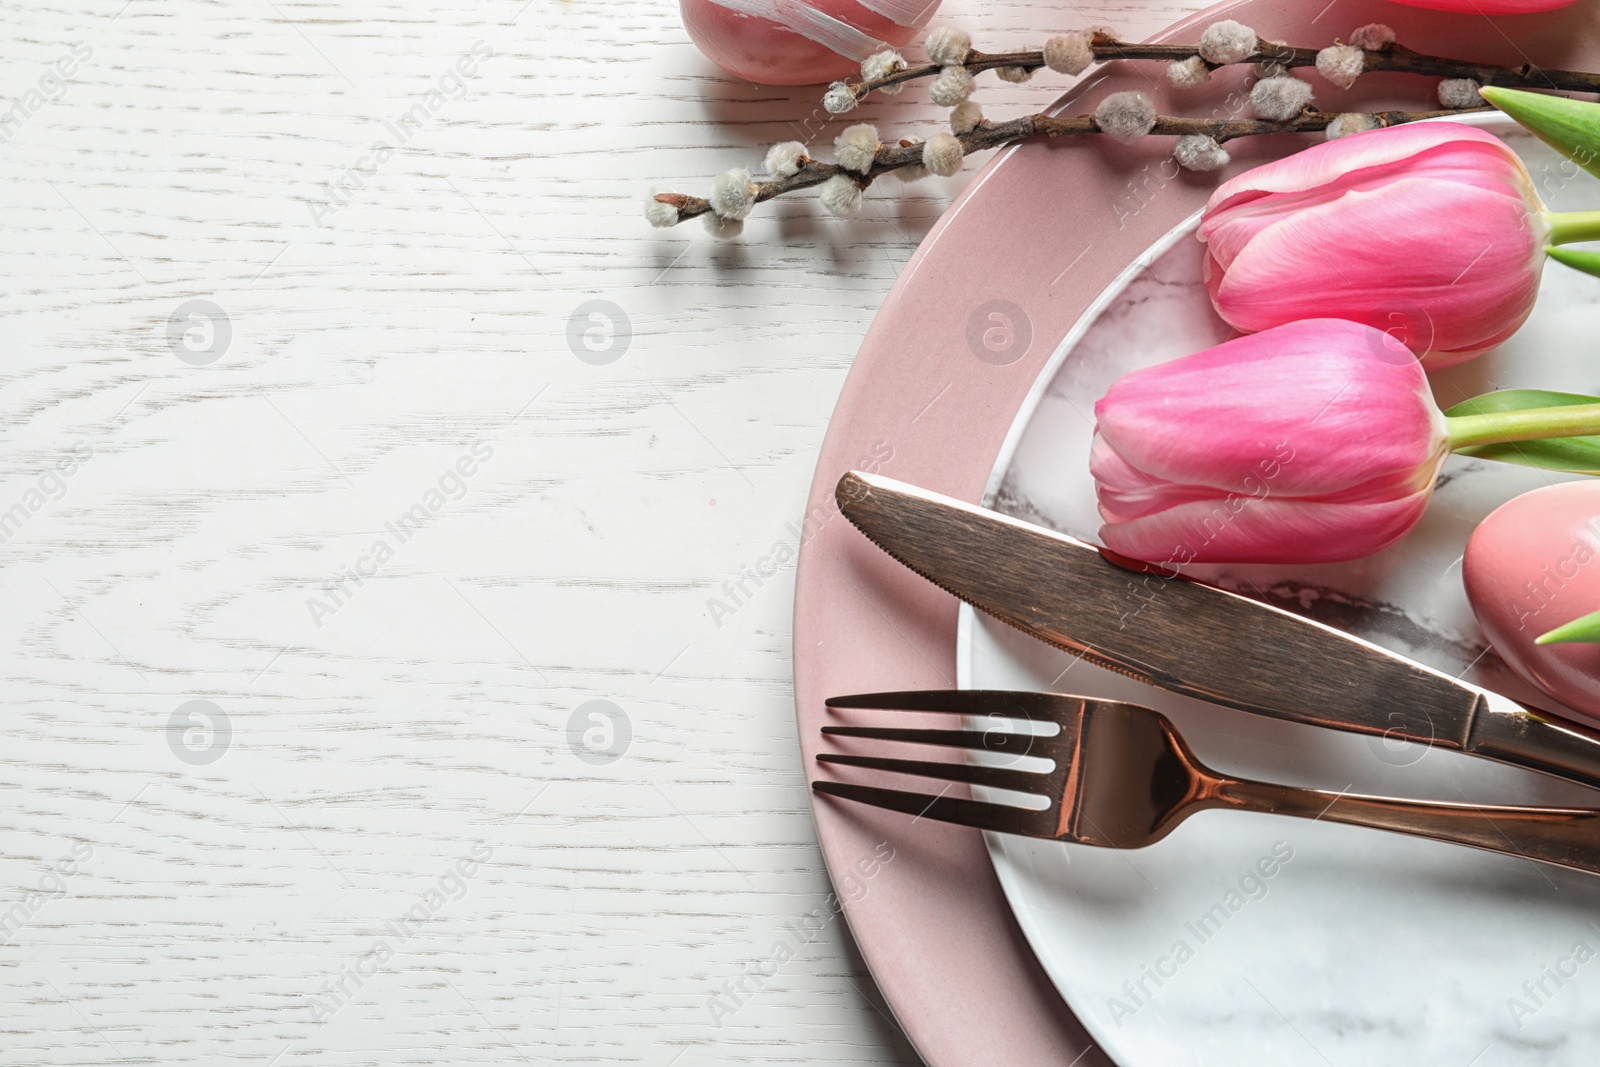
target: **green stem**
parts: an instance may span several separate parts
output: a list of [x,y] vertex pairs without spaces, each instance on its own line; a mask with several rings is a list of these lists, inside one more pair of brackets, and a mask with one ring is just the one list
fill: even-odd
[[1600,240],[1600,211],[1548,212],[1544,216],[1550,228],[1549,244],[1556,245],[1585,241]]
[[1452,451],[1474,446],[1517,441],[1581,436],[1600,435],[1600,403],[1596,403],[1447,417],[1449,445]]

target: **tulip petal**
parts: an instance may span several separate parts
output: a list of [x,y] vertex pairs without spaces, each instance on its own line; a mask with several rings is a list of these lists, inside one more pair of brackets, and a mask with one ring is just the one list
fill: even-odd
[[1535,303],[1545,236],[1520,200],[1470,187],[1407,177],[1368,191],[1351,192],[1319,206],[1280,215],[1239,250],[1210,291],[1220,316],[1240,330],[1261,330],[1303,317],[1334,315],[1393,332],[1434,366],[1458,361],[1502,342],[1526,320]]
[[[1497,140],[1492,147],[1474,139],[1441,144],[1416,154],[1353,170],[1324,184],[1305,189],[1295,188],[1287,178],[1271,182],[1271,174],[1257,182],[1285,187],[1278,191],[1242,189],[1224,201],[1217,199],[1223,190],[1241,180],[1236,178],[1213,195],[1198,233],[1220,265],[1228,267],[1247,244],[1265,229],[1295,213],[1343,200],[1348,194],[1377,191],[1400,179],[1419,179],[1435,184],[1445,207],[1455,186],[1509,198],[1526,206],[1539,204],[1522,164]],[[1293,156],[1257,170],[1274,169],[1297,158]],[[1352,137],[1330,142],[1330,146],[1361,139]],[[1401,129],[1371,132],[1385,136]],[[1256,170],[1240,177],[1251,178]],[[1509,157],[1515,166],[1505,165]]]
[[[1508,198],[1537,208],[1538,202],[1525,168],[1509,149],[1496,139],[1473,129],[1469,138],[1455,137],[1437,144],[1437,135],[1414,153],[1370,162],[1371,153],[1348,153],[1351,170],[1335,173],[1329,180],[1302,189],[1298,183],[1321,176],[1321,172],[1291,165],[1302,157],[1325,149],[1330,162],[1337,162],[1342,145],[1372,136],[1380,145],[1392,136],[1398,141],[1406,128],[1397,127],[1339,140],[1256,169],[1225,184],[1210,200],[1198,234],[1220,266],[1227,268],[1250,241],[1277,222],[1322,205],[1346,200],[1349,194],[1375,191],[1407,177],[1432,182],[1446,202],[1456,185]],[[1230,186],[1235,191],[1223,197]]]
[[1396,499],[1356,505],[1317,504],[1293,499],[1245,498],[1191,502],[1127,522],[1109,522],[1099,530],[1102,543],[1116,553],[1149,562],[1190,563],[1322,563],[1358,558],[1380,550],[1400,539],[1420,518],[1431,494],[1431,487]]
[[1097,496],[1100,513],[1105,520],[1115,522],[1126,521],[1156,512],[1183,502],[1217,499],[1219,490],[1210,485],[1190,484],[1184,485],[1158,480],[1138,470],[1097,434],[1092,447],[1090,468],[1097,485]]
[[1306,320],[1233,340],[1190,356],[1129,374],[1115,383],[1095,407],[1099,440],[1092,455],[1093,475],[1113,492],[1114,510],[1138,511],[1146,492],[1183,494],[1186,486],[1208,486],[1217,494],[1257,495],[1265,483],[1273,494],[1385,496],[1419,489],[1445,451],[1445,427],[1418,362],[1380,331],[1343,319]]
[[1364,173],[1397,165],[1408,167],[1428,166],[1435,176],[1482,187],[1510,186],[1531,203],[1536,202],[1531,180],[1519,158],[1498,138],[1474,127],[1440,122],[1390,127],[1336,139],[1255,168],[1222,184],[1209,198],[1205,213],[1208,219],[1243,202],[1271,194],[1308,194],[1316,198],[1319,190],[1356,188],[1364,181],[1387,180],[1378,175]]
[[1418,361],[1385,332],[1347,320],[1311,318],[1241,337],[1192,355],[1125,375],[1098,401],[1091,464],[1102,519],[1101,539],[1113,552],[1153,562],[1278,562],[1343,560],[1369,554],[1403,536],[1425,508],[1448,447],[1446,426]]

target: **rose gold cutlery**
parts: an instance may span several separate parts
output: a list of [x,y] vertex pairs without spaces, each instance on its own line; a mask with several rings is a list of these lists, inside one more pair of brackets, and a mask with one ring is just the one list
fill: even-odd
[[877,545],[910,569],[986,613],[1058,648],[1152,685],[1254,714],[1448,748],[1600,788],[1600,732],[1536,711],[1329,627],[1254,600],[1177,577],[1175,564],[1131,571],[1078,539],[891,479],[853,471],[842,476],[835,493],[842,513]]
[[[1021,730],[929,729],[854,725],[823,727],[823,733],[862,750],[825,752],[816,757],[822,763],[1008,790],[1048,802],[1035,808],[829,780],[813,781],[815,791],[888,809],[986,830],[1113,848],[1138,848],[1157,842],[1193,813],[1216,808],[1277,814],[1356,825],[1432,839],[1600,874],[1600,810],[1476,805],[1364,796],[1245,780],[1214,772],[1199,762],[1170,721],[1153,710],[1128,703],[1044,693],[958,690],[867,694],[829,699],[828,707],[945,713],[990,719],[996,717],[1055,727],[1049,736]],[[872,754],[884,741],[1006,756],[1007,767],[983,762],[941,762]],[[1049,769],[1032,769],[1040,759],[1050,762]]]

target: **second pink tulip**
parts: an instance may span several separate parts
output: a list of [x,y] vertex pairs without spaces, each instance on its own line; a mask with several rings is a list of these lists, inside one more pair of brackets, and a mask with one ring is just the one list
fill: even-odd
[[1259,167],[1222,184],[1210,198],[1198,235],[1208,245],[1204,276],[1218,314],[1237,329],[1251,333],[1306,318],[1337,317],[1385,330],[1419,354],[1430,368],[1473,358],[1509,337],[1532,312],[1550,228],[1525,166],[1500,139],[1467,125],[1439,122],[1394,127],[1337,139]]

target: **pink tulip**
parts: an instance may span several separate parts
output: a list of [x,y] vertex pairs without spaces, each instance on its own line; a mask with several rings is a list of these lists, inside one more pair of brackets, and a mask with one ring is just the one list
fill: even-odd
[[1420,354],[1430,368],[1464,361],[1505,340],[1525,321],[1535,302],[1546,242],[1575,238],[1552,230],[1564,217],[1545,214],[1525,167],[1506,145],[1488,133],[1453,122],[1430,122],[1385,128],[1328,141],[1249,171],[1219,186],[1208,203],[1198,236],[1208,245],[1204,277],[1219,315],[1240,331],[1255,332],[1305,318],[1336,317],[1387,330]]
[[1432,399],[1421,365],[1395,338],[1370,326],[1337,319],[1313,319],[1265,330],[1121,378],[1096,405],[1097,431],[1090,459],[1102,518],[1101,541],[1115,553],[1152,563],[1233,562],[1321,562],[1351,559],[1378,551],[1405,535],[1425,510],[1438,469],[1449,450],[1448,426]]

